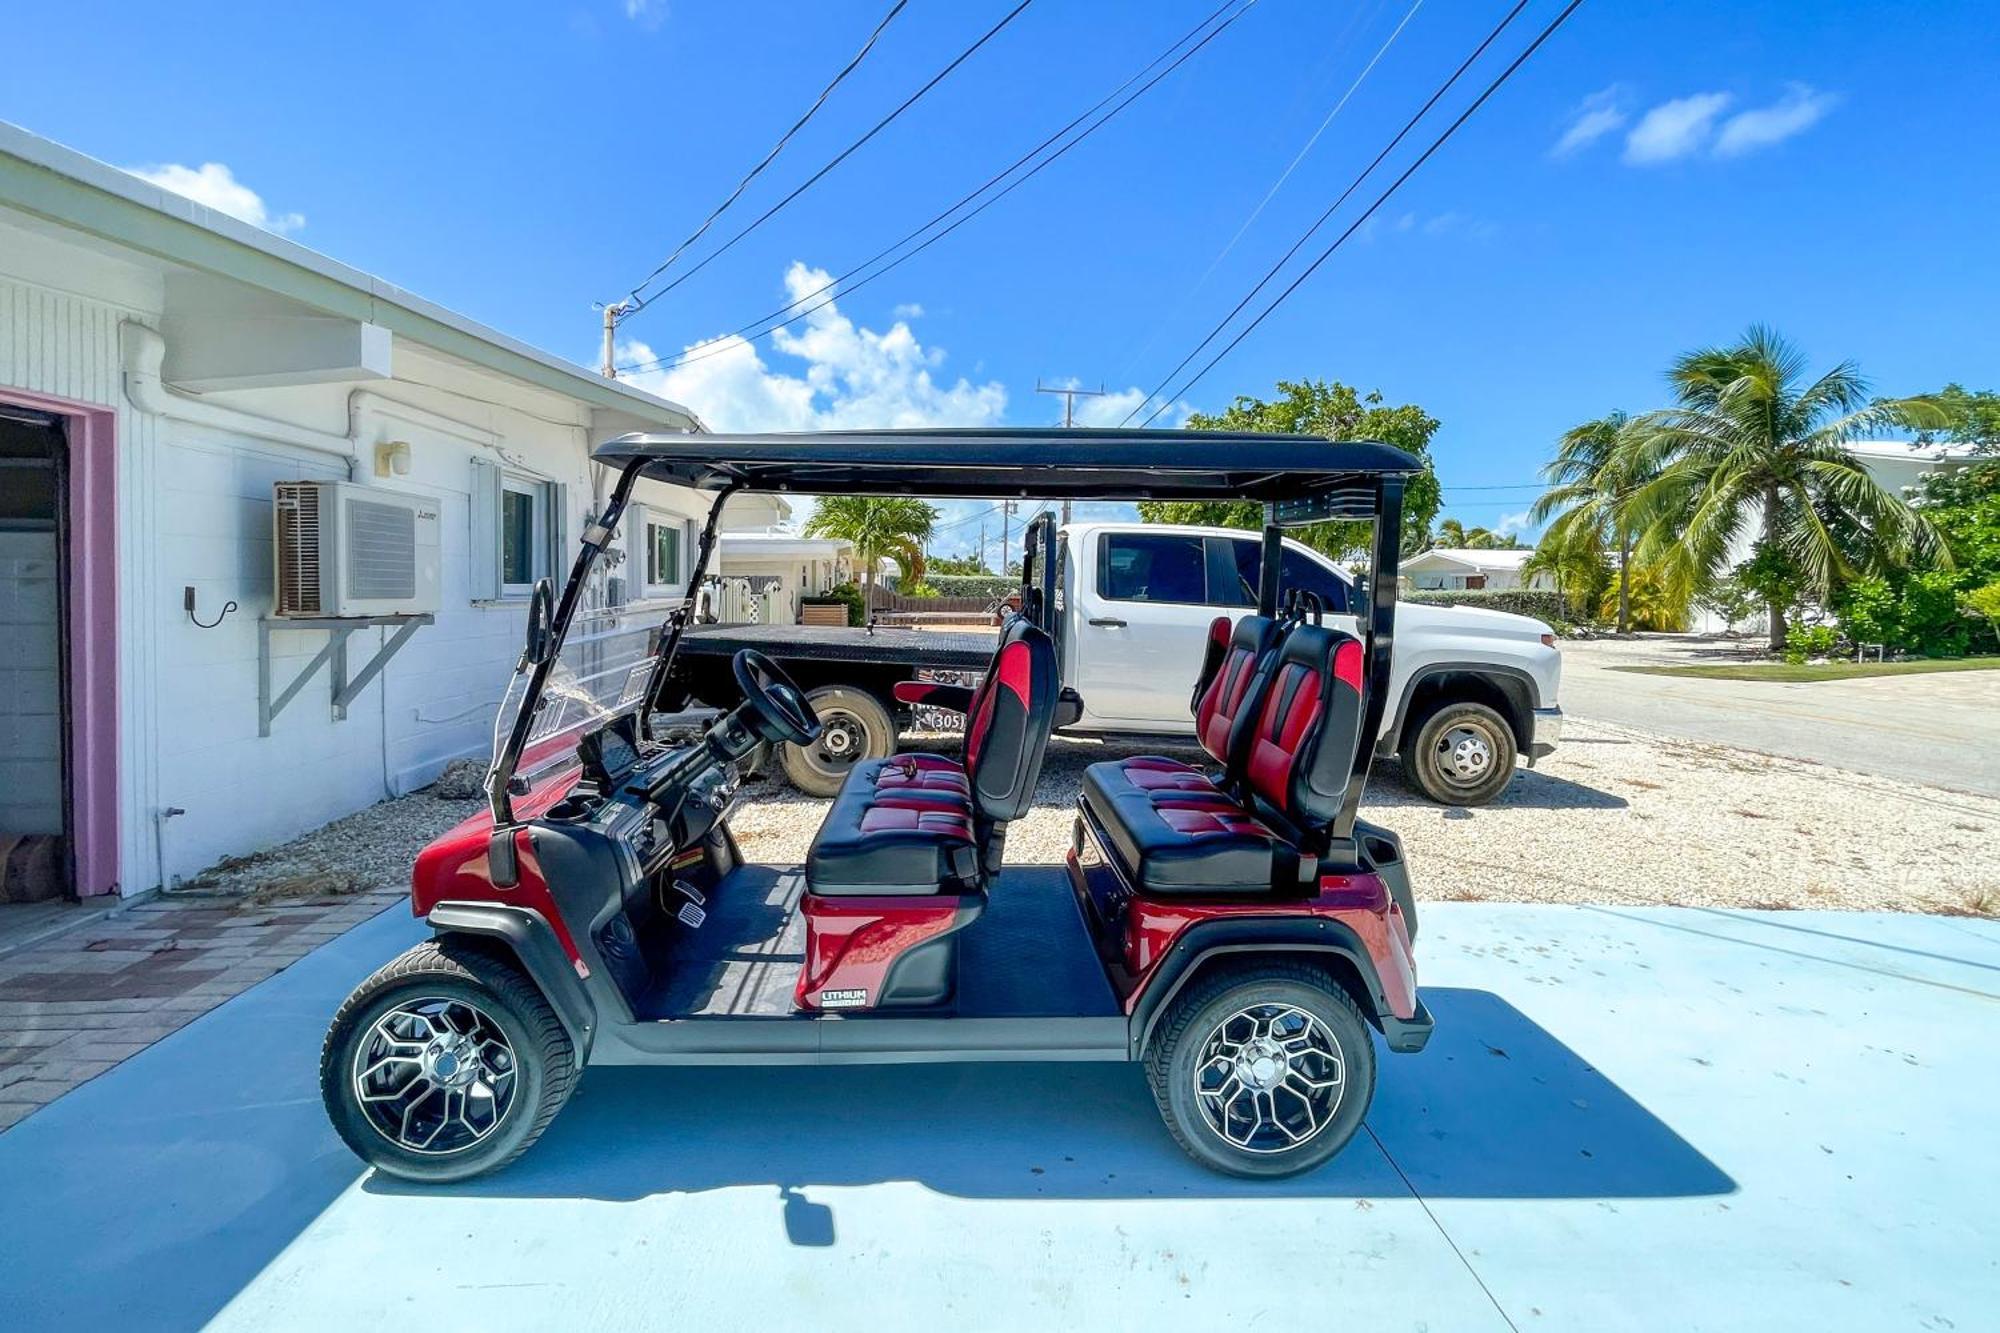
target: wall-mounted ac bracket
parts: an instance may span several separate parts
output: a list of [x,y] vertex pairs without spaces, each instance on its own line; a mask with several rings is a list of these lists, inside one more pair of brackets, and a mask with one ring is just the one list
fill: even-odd
[[[331,709],[334,721],[345,720],[347,708],[420,627],[433,624],[436,616],[426,613],[359,617],[264,617],[259,619],[259,682],[258,715],[260,737],[270,736],[272,722],[324,665],[331,664]],[[271,636],[277,632],[326,631],[329,640],[284,689],[273,696]],[[396,630],[351,678],[348,674],[347,639],[358,629],[393,626]]]

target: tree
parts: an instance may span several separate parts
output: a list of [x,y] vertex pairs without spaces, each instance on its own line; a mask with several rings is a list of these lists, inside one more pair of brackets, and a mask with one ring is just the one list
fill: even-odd
[[936,556],[928,559],[928,572],[941,575],[975,576],[992,574],[980,554],[971,553],[957,556]]
[[[1314,380],[1278,382],[1279,398],[1268,401],[1240,395],[1228,410],[1219,415],[1193,414],[1186,424],[1189,429],[1248,431],[1316,435],[1335,441],[1375,440],[1404,449],[1424,462],[1427,470],[1410,478],[1405,492],[1403,519],[1406,548],[1413,548],[1427,532],[1441,498],[1435,475],[1429,468],[1428,445],[1440,423],[1416,405],[1386,406],[1379,391],[1362,395],[1343,383]],[[1141,501],[1137,507],[1143,521],[1259,529],[1263,524],[1262,506],[1250,501]],[[1370,524],[1357,521],[1336,521],[1312,525],[1293,534],[1310,546],[1338,559],[1367,552]]]
[[1448,549],[1466,549],[1467,534],[1460,521],[1454,518],[1448,518],[1441,521],[1438,526],[1436,545]]
[[[1843,446],[1889,428],[1942,428],[1946,417],[1928,398],[1870,400],[1856,366],[1846,361],[1806,385],[1804,357],[1773,330],[1756,325],[1734,346],[1702,349],[1680,356],[1669,372],[1679,403],[1633,422],[1619,438],[1625,466],[1648,478],[1632,497],[1632,521],[1640,533],[1632,557],[1659,570],[1683,597],[1723,572],[1736,535],[1752,522],[1759,523],[1758,556],[1792,576],[1801,593],[1824,602],[1844,580],[1921,556],[1949,564],[1950,557],[1931,522],[1874,480]],[[1774,594],[1767,598],[1772,648],[1785,646],[1787,604]]]
[[1635,537],[1631,502],[1644,476],[1633,467],[1635,450],[1630,447],[1631,420],[1624,412],[1615,411],[1570,429],[1558,440],[1556,455],[1541,469],[1549,488],[1534,504],[1529,512],[1534,523],[1549,523],[1542,540],[1564,549],[1590,544],[1600,551],[1613,546],[1617,552],[1616,629],[1623,634],[1631,628],[1632,553]]
[[1546,534],[1522,569],[1524,584],[1540,573],[1549,575],[1565,605],[1580,619],[1594,619],[1611,581],[1611,571],[1601,540],[1584,525],[1579,524]]
[[906,582],[921,583],[926,573],[923,545],[931,538],[939,510],[924,501],[903,497],[823,496],[803,529],[806,535],[847,541],[852,544],[861,567],[864,590],[872,584],[879,560],[885,556],[895,559]]
[[1974,445],[1983,454],[2000,454],[2000,395],[1990,390],[1973,392],[1956,383],[1950,383],[1929,398],[1947,420],[1942,427],[1924,430],[1919,435],[1919,441],[1929,443],[1941,438],[1950,442]]

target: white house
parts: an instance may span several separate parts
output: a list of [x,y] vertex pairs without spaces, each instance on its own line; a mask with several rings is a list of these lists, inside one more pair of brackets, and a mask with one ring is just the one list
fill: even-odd
[[[497,695],[517,654],[530,584],[567,562],[606,479],[586,461],[592,444],[624,432],[699,430],[689,410],[554,358],[376,279],[11,126],[0,125],[0,843],[44,840],[65,888],[78,895],[141,892],[426,782],[451,758],[485,751]],[[273,484],[318,479],[352,482],[435,528],[435,613],[344,708],[335,708],[327,663],[277,710],[269,703],[334,640],[329,631],[273,624]],[[689,530],[706,506],[684,489],[645,483],[622,537],[621,588],[601,591],[642,615],[683,595]],[[368,626],[344,640],[354,675],[401,626]]]
[[1415,590],[1475,590],[1496,591],[1526,587],[1534,589],[1553,588],[1553,580],[1545,573],[1536,573],[1523,582],[1523,567],[1534,554],[1532,549],[1498,549],[1432,548],[1402,562],[1400,572],[1408,587]]

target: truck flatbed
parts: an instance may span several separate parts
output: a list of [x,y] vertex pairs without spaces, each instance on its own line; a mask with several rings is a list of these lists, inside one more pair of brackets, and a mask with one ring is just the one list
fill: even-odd
[[678,648],[682,657],[729,657],[742,648],[755,649],[783,662],[802,658],[828,662],[866,662],[982,672],[990,662],[996,644],[996,634],[974,631],[937,631],[889,627],[878,628],[786,625],[707,625],[689,627]]

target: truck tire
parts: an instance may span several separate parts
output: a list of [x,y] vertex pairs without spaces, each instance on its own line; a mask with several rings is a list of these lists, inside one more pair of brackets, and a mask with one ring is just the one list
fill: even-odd
[[836,796],[852,766],[861,760],[886,757],[897,752],[897,732],[889,711],[873,694],[852,686],[826,685],[808,691],[807,698],[825,727],[820,741],[810,747],[784,743],[780,760],[785,775],[798,790],[812,797]]
[[1473,702],[1445,703],[1422,718],[1409,735],[1399,757],[1405,774],[1423,795],[1440,804],[1464,807],[1482,805],[1496,798],[1513,779],[1518,749],[1511,724],[1490,706]]
[[1337,1154],[1360,1128],[1375,1089],[1375,1053],[1369,1027],[1344,989],[1321,969],[1287,960],[1226,968],[1201,977],[1174,1001],[1146,1052],[1145,1071],[1161,1115],[1177,1143],[1199,1163],[1231,1175],[1268,1178],[1291,1175],[1318,1166]]
[[573,1047],[559,1019],[534,982],[514,964],[447,939],[423,942],[384,966],[355,989],[336,1014],[323,1044],[320,1071],[322,1097],[334,1128],[358,1157],[388,1174],[428,1184],[462,1181],[503,1167],[531,1146],[570,1097],[578,1071]]

